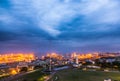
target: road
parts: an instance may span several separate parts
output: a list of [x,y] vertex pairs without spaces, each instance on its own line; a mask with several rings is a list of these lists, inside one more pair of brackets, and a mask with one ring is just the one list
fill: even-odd
[[[70,67],[68,66],[64,66],[62,67],[54,68],[54,70],[53,68],[54,72],[53,71],[49,77],[48,75],[48,79],[47,77],[45,81],[49,81],[54,75],[56,72],[61,70],[68,69]],[[56,77],[56,79],[57,79],[57,78]]]

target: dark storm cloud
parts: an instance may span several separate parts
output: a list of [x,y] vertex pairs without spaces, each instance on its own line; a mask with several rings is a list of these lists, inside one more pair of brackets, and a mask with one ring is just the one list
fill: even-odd
[[33,28],[27,28],[29,29],[25,28],[24,29],[18,30],[10,30],[12,31],[4,30],[0,30],[0,41],[4,41],[15,40],[20,40],[22,38],[26,39],[31,38],[38,37],[38,39],[42,39],[40,38],[45,39],[49,40],[50,38],[50,40],[54,39],[54,38],[50,36],[50,35],[46,33],[41,30],[40,30]]
[[15,39],[17,35],[14,33],[2,31],[0,31],[0,41],[6,41]]
[[93,40],[104,39],[109,38],[113,39],[116,38],[120,38],[120,30],[116,29],[116,30],[102,31],[81,31],[83,32],[75,31],[65,32],[58,37],[58,39],[65,40],[84,40],[82,41],[87,40]]
[[0,7],[6,8],[10,8],[11,5],[9,0],[0,0]]

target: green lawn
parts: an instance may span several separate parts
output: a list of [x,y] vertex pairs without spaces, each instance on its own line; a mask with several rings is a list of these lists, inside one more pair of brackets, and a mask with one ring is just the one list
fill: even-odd
[[16,79],[14,81],[21,79],[26,79],[28,81],[34,81],[35,80],[40,81],[44,81],[46,79],[43,77],[47,76],[49,76],[44,74],[40,71],[42,70],[37,70],[39,71],[36,71],[32,73],[27,74]]
[[5,75],[0,75],[0,81],[3,77],[4,78],[9,76],[9,74],[3,74]]
[[105,78],[110,78],[113,80],[111,81],[118,80],[120,81],[120,73],[110,72],[98,72],[92,71],[94,72],[88,71],[74,70],[70,69],[72,70],[65,70],[57,72],[52,78],[52,79],[48,81],[104,81]]

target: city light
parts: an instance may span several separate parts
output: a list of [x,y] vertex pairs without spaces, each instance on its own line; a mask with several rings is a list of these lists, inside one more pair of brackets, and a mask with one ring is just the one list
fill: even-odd
[[45,56],[52,58],[59,59],[57,60],[62,60],[63,58],[63,56],[59,54],[55,53],[49,53]]
[[9,73],[13,75],[17,74],[17,71],[13,69],[13,70]]
[[100,57],[99,56],[98,54],[90,54],[92,53],[83,54],[75,53],[75,52],[71,54],[71,58],[77,58],[81,60],[94,58],[96,59]]
[[5,63],[19,62],[21,61],[30,62],[30,61],[35,59],[35,57],[33,53],[26,53],[28,54],[22,53],[13,53],[9,54],[0,54],[0,64]]

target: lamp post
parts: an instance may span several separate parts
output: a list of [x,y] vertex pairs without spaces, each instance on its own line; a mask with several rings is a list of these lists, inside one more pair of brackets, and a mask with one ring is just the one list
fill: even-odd
[[[51,53],[49,57],[50,57],[49,65],[50,63],[49,67],[49,71],[51,71]],[[48,45],[52,47],[51,42],[51,40],[49,40],[49,44],[51,45]]]
[[51,71],[51,57],[50,55],[50,60],[49,71]]

